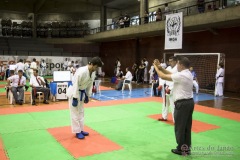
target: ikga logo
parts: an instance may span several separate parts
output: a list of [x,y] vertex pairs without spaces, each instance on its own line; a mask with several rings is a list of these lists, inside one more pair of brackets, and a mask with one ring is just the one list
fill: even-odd
[[181,23],[180,16],[174,16],[176,17],[172,17],[168,18],[167,23],[167,35],[170,36],[178,36],[180,33]]

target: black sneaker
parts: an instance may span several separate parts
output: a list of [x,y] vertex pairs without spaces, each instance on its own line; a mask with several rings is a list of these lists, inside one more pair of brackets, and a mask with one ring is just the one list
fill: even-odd
[[36,102],[34,101],[33,100],[32,105],[36,105]]
[[45,99],[43,103],[45,104],[49,104],[50,103],[46,100]]

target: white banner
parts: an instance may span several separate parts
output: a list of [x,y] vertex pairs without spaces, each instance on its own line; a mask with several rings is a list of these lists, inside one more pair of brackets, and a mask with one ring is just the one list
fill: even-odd
[[165,50],[170,49],[182,49],[182,35],[183,19],[183,15],[181,11],[180,13],[178,13],[166,15],[165,30]]
[[46,63],[47,67],[47,72],[48,74],[52,74],[53,71],[57,71],[62,70],[64,61],[66,58],[70,61],[74,61],[74,62],[78,61],[79,66],[83,66],[87,65],[91,57],[66,57],[48,56],[10,56],[0,55],[0,60],[6,68],[12,61],[15,64],[21,59],[25,60],[30,63],[31,61],[32,63],[33,58],[35,58],[37,63],[38,68],[40,69],[40,63],[42,59],[44,59]]

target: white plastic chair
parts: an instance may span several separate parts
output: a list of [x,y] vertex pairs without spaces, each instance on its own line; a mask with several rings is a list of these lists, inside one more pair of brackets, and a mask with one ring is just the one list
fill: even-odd
[[[41,99],[44,99],[44,95],[43,92],[36,92],[36,96],[37,96],[40,103]],[[31,97],[30,95],[31,101],[31,105],[33,101],[32,95],[32,91],[31,93]]]
[[96,93],[102,94],[101,93],[100,86],[101,80],[95,80],[94,83],[95,81]]
[[125,87],[125,85],[128,85],[128,87],[131,93],[132,89],[132,80],[126,80],[126,78],[123,82],[122,91],[124,91]]

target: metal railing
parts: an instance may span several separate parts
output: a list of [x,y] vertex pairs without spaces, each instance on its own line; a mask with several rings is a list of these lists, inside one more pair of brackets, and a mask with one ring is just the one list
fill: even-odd
[[[162,16],[161,19],[164,20],[166,15],[169,14],[181,12],[183,12],[183,15],[186,16],[202,13],[206,11],[212,11],[216,10],[223,9],[225,8],[224,4],[224,0],[213,0],[211,1],[210,1],[202,3],[202,7],[203,6],[205,7],[201,9],[204,11],[202,12],[199,11],[200,8],[198,4],[194,5],[192,5],[176,9],[171,10],[167,12],[162,12]],[[141,25],[149,23],[156,22],[156,14],[153,13],[153,12],[147,17],[141,17],[133,19],[133,17],[130,21],[130,25],[128,26],[121,27],[118,23],[112,23],[102,27],[99,27],[90,29],[90,34],[95,34],[101,32],[118,29],[123,28],[131,27],[132,26]],[[164,4],[162,4],[160,5],[150,7],[153,8],[165,5]],[[144,23],[141,23],[142,22]]]

